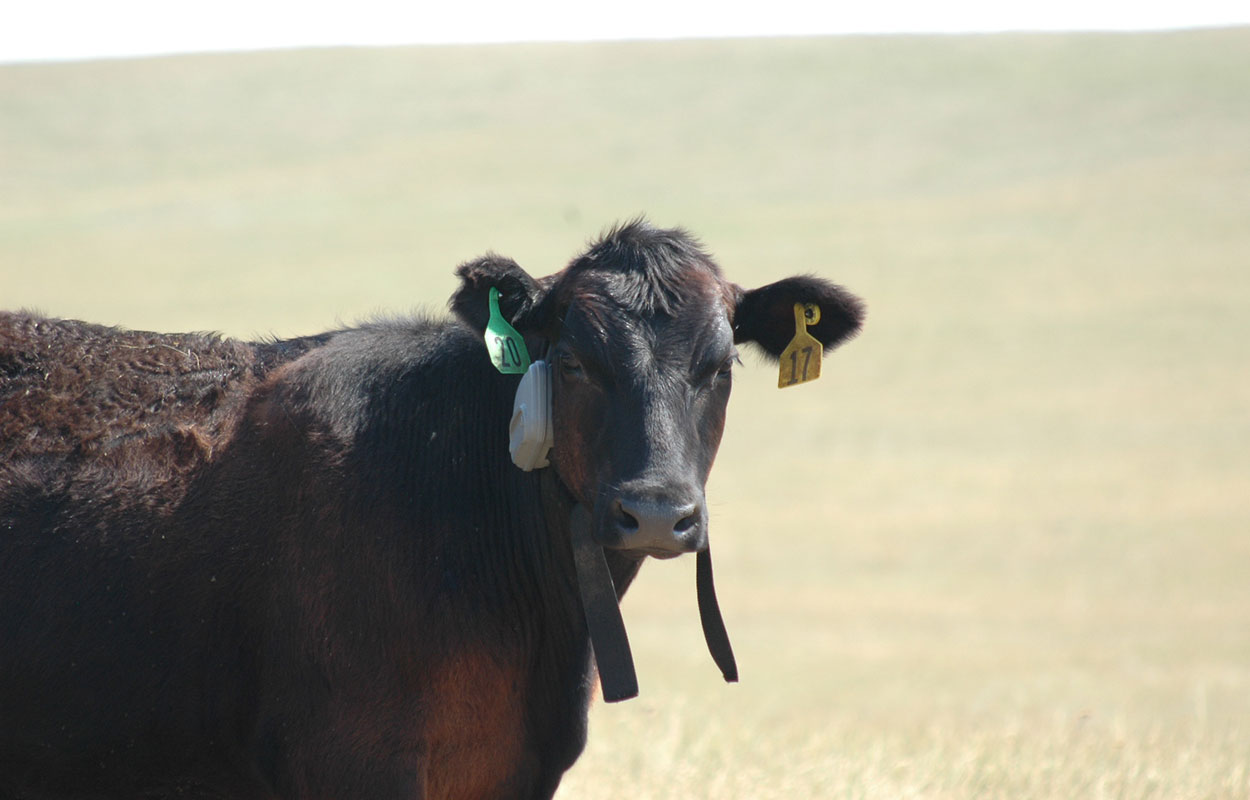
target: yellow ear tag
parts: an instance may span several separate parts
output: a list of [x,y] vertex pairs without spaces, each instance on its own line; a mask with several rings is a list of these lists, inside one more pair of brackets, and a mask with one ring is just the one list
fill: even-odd
[[794,308],[796,332],[794,337],[781,354],[778,387],[783,388],[818,379],[820,375],[823,345],[806,331],[807,326],[816,324],[820,319],[820,310],[818,305],[813,303],[795,303]]

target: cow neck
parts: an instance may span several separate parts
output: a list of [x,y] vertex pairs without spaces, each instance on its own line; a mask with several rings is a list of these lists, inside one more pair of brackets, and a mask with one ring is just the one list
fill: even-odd
[[637,678],[627,635],[619,606],[617,593],[605,556],[604,549],[594,541],[591,514],[581,503],[568,503],[567,496],[552,468],[541,470],[540,480],[543,502],[550,524],[557,527],[562,517],[569,528],[577,580],[585,620],[599,675],[603,697],[606,702],[617,702],[638,696]]

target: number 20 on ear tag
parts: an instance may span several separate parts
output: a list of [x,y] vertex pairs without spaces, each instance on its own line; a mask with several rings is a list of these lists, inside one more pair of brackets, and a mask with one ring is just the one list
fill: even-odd
[[806,328],[820,321],[820,307],[813,303],[794,303],[794,310],[796,331],[794,337],[780,356],[779,389],[807,382],[819,378],[821,368],[822,344],[807,332]]
[[489,319],[484,332],[484,338],[492,364],[502,374],[524,374],[531,365],[524,339],[519,333],[503,316],[499,308],[499,291],[492,286],[489,291]]

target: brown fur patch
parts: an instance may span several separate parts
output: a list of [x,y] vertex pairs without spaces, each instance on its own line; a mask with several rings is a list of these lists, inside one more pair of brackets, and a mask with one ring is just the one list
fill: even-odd
[[0,454],[1,460],[37,454],[82,457],[106,456],[116,464],[133,452],[183,468],[210,459],[214,449],[229,437],[245,387],[255,382],[255,354],[247,344],[199,334],[158,334],[8,313],[0,314]]
[[526,756],[522,673],[496,653],[484,649],[478,652],[464,652],[443,662],[436,670],[427,686],[426,695],[432,700],[425,716],[424,737],[428,753],[427,794],[429,800],[451,799],[468,800],[515,796],[530,773],[523,762]]

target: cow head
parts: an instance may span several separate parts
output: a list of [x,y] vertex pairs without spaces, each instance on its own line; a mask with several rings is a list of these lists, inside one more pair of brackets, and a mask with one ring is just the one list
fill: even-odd
[[490,289],[498,290],[500,312],[525,336],[532,352],[542,352],[551,365],[554,444],[550,460],[561,482],[592,517],[594,538],[606,548],[663,558],[706,549],[708,524],[704,488],[721,439],[738,344],[750,343],[776,360],[796,333],[795,303],[813,303],[820,307],[819,321],[807,329],[827,351],[858,330],[863,315],[860,300],[838,287],[815,277],[793,277],[750,291],[725,280],[715,262],[682,230],[660,230],[638,220],[609,231],[563,271],[536,281],[510,259],[490,255],[460,266],[462,285],[451,301],[455,313],[480,331],[487,326]]

